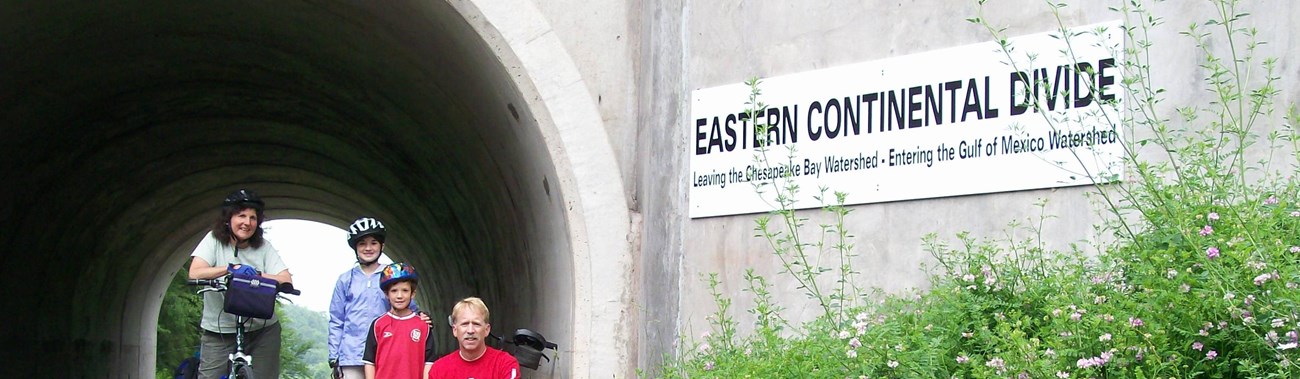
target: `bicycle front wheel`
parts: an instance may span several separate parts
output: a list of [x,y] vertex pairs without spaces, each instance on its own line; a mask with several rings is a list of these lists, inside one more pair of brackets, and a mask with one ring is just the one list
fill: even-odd
[[254,379],[253,371],[251,367],[245,364],[238,364],[232,369],[232,374],[229,379]]

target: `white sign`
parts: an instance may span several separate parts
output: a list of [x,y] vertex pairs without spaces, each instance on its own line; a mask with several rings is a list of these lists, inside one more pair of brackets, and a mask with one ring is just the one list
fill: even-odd
[[[766,79],[762,80],[759,100],[769,107],[758,119],[769,126],[767,163],[755,161],[760,139],[746,112],[751,89],[742,83],[694,91],[688,146],[690,157],[690,214],[691,218],[771,211],[771,188],[766,189],[765,201],[755,192],[755,183],[785,176],[800,187],[795,208],[820,207],[818,187],[847,193],[847,205],[1081,185],[1122,180],[1123,131],[1119,128],[1120,68],[1116,66],[1124,38],[1118,21],[1075,28],[1071,43],[1073,58],[1061,53],[1066,47],[1058,32],[1012,38],[1014,62],[993,43],[977,44]],[[1036,100],[1043,112],[1031,105]]]

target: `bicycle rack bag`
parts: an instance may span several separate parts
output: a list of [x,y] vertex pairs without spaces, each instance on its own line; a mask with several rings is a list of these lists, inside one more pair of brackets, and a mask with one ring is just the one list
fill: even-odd
[[514,353],[519,366],[535,370],[539,367],[541,359],[551,360],[541,352],[546,348],[557,349],[557,344],[546,341],[542,335],[528,329],[517,329],[510,343],[516,346]]
[[274,280],[259,276],[252,276],[233,274],[227,286],[224,309],[225,312],[241,316],[263,319],[270,319],[274,314],[278,282]]

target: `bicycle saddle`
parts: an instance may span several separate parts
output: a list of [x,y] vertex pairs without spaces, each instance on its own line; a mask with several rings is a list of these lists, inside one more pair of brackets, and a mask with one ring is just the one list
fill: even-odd
[[520,346],[527,346],[535,350],[540,351],[546,348],[556,349],[557,345],[555,343],[549,342],[539,333],[526,329],[517,329],[512,338],[514,344]]

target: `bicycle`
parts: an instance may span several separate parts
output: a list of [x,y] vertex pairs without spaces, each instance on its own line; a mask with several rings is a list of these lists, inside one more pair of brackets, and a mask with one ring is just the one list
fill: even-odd
[[[225,378],[232,379],[254,379],[252,357],[244,352],[244,344],[245,324],[252,318],[244,315],[234,314],[236,318],[235,339],[235,351],[228,356],[230,363],[230,370]],[[203,294],[209,292],[226,292],[228,288],[228,283],[232,278],[231,274],[215,279],[189,279],[185,284],[193,286],[206,286],[198,290],[197,294]],[[300,295],[301,291],[294,289],[291,283],[279,283],[276,287],[276,298],[288,300],[280,293],[296,295]],[[270,283],[275,281],[267,279]],[[254,282],[254,286],[259,284]]]

